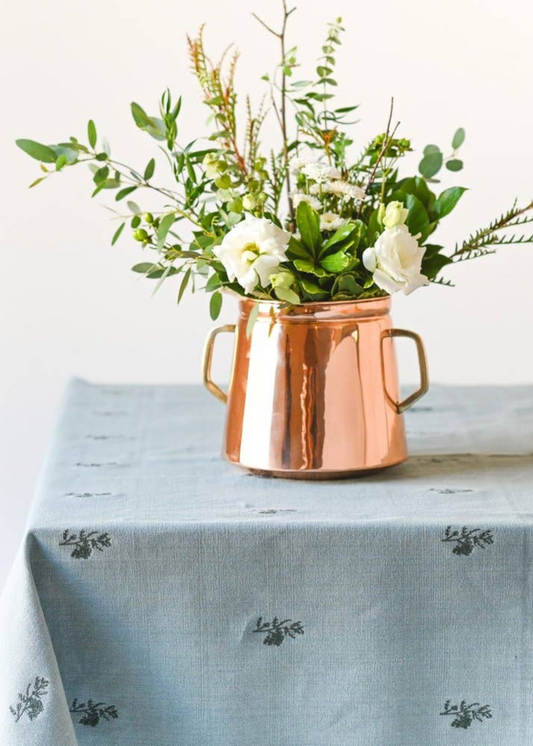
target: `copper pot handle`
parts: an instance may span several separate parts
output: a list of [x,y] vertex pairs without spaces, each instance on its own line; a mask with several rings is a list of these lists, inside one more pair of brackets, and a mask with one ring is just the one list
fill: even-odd
[[228,396],[212,379],[211,374],[211,366],[215,339],[218,334],[224,332],[235,332],[236,326],[232,324],[228,324],[212,329],[209,333],[204,347],[202,367],[203,377],[203,382],[206,388],[218,399],[227,404]]
[[401,414],[407,410],[417,401],[426,394],[429,388],[429,381],[427,361],[423,342],[419,335],[411,331],[397,328],[385,330],[382,334],[381,343],[386,338],[403,337],[411,339],[415,342],[418,355],[418,359],[420,372],[420,386],[417,390],[402,401],[398,402],[394,401],[386,389],[384,362],[382,353],[382,375],[386,398],[398,415]]

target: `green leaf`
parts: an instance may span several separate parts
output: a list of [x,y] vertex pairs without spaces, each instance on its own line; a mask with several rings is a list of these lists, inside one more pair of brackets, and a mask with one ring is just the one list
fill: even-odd
[[424,156],[431,154],[437,153],[441,152],[439,147],[435,145],[431,144],[430,144],[425,147],[423,152]]
[[450,159],[445,164],[447,169],[453,172],[456,172],[462,170],[463,166],[464,165],[462,160],[458,159]]
[[468,190],[462,187],[453,187],[446,190],[440,194],[435,203],[434,208],[435,212],[439,219],[440,219],[451,213],[464,193]]
[[320,261],[321,266],[328,271],[332,273],[337,274],[346,269],[350,263],[351,257],[344,253],[342,250],[326,257]]
[[339,276],[337,284],[337,292],[346,293],[354,297],[356,297],[363,293],[363,288],[356,282],[354,277],[350,274],[345,274]]
[[109,174],[109,170],[108,166],[103,166],[94,173],[93,180],[95,184],[99,185],[107,180]]
[[334,232],[333,234],[322,247],[322,254],[328,249],[342,242],[348,238],[354,229],[354,223],[346,223]]
[[185,273],[181,283],[180,288],[178,294],[177,301],[178,305],[181,301],[189,281],[191,275],[192,269],[190,266]]
[[152,270],[159,269],[158,265],[150,262],[144,262],[135,265],[132,267],[132,271],[137,273],[146,274]]
[[274,289],[274,291],[276,298],[284,302],[289,303],[293,305],[297,305],[300,303],[300,299],[296,292],[289,288],[278,287]]
[[115,199],[116,201],[120,201],[125,198],[129,195],[136,191],[137,187],[135,186],[131,186],[120,190],[116,195]]
[[465,128],[459,128],[455,133],[452,140],[452,147],[454,150],[459,148],[464,143],[465,137]]
[[148,116],[144,110],[139,104],[132,102],[131,107],[131,111],[135,122],[139,128],[145,131],[157,140],[166,140],[166,127],[163,121],[158,118]]
[[62,155],[59,155],[56,161],[56,171],[60,171],[67,162],[67,156],[64,154],[60,154]]
[[88,138],[90,146],[94,149],[96,145],[97,139],[97,133],[95,124],[93,120],[89,120],[88,125]]
[[405,206],[409,211],[406,221],[406,224],[411,234],[416,235],[419,233],[425,234],[429,227],[429,219],[428,214],[422,202],[413,194],[407,194],[404,201]]
[[174,214],[166,214],[162,219],[160,223],[159,227],[157,231],[157,238],[158,240],[157,245],[159,251],[162,248],[165,242],[168,233],[176,218]]
[[289,259],[301,258],[306,259],[313,259],[312,253],[297,239],[293,236],[291,236],[288,247],[287,254]]
[[443,156],[441,152],[432,152],[423,157],[419,164],[419,172],[426,178],[431,178],[436,175],[442,166],[443,160]]
[[427,245],[422,261],[421,270],[424,275],[428,277],[428,279],[433,280],[444,267],[453,261],[447,256],[439,252],[443,247],[432,245]]
[[44,176],[39,178],[38,178],[30,184],[28,188],[32,188],[34,187],[43,181],[48,177]]
[[131,105],[131,109],[132,115],[136,124],[139,128],[143,129],[151,125],[151,120],[144,110],[138,103],[132,102]]
[[318,213],[311,208],[306,202],[301,202],[298,206],[296,212],[296,221],[297,227],[300,233],[302,242],[307,249],[311,252],[315,258],[318,254],[321,242],[320,227],[320,219]]
[[155,160],[152,158],[147,165],[144,172],[144,180],[149,181],[152,177],[154,173],[155,169]]
[[[401,180],[397,185],[398,189],[403,193],[410,194],[414,194],[422,203],[427,210],[431,208],[436,199],[436,195],[430,190],[425,179],[418,176]],[[396,198],[393,192],[390,200],[395,200]],[[399,201],[403,201],[401,197]]]
[[26,139],[18,139],[16,142],[17,146],[23,150],[27,154],[33,158],[43,163],[56,163],[56,154],[52,148],[32,140]]
[[303,278],[299,278],[299,283],[304,295],[309,300],[313,301],[317,301],[324,300],[328,298],[328,292],[323,290],[320,286],[309,280]]
[[206,292],[211,292],[218,289],[222,286],[222,283],[217,273],[211,275],[208,280],[205,287]]
[[212,294],[210,301],[210,315],[212,320],[215,321],[218,317],[220,313],[222,305],[223,299],[222,295],[218,290]]
[[123,222],[116,231],[113,236],[111,243],[112,247],[117,242],[125,226],[125,222]]
[[317,277],[326,277],[330,274],[324,269],[322,267],[316,266],[312,260],[302,260],[298,259],[293,262],[294,266],[297,271],[315,275]]

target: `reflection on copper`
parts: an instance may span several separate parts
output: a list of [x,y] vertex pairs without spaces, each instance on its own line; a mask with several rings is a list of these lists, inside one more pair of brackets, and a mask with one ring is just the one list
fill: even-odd
[[[408,457],[402,413],[428,390],[427,366],[422,341],[414,332],[393,328],[390,316],[390,297],[362,301],[314,303],[288,308],[273,302],[259,301],[259,315],[248,337],[246,332],[249,316],[256,301],[241,300],[238,324],[213,329],[207,341],[204,357],[204,383],[216,397],[228,403],[223,454],[229,461],[256,473],[290,478],[323,479],[349,476],[401,463]],[[416,342],[422,378],[420,388],[403,402],[399,398],[399,387],[393,337],[405,336]],[[233,366],[228,396],[212,381],[210,372],[214,341],[217,333],[234,331],[236,335]]]

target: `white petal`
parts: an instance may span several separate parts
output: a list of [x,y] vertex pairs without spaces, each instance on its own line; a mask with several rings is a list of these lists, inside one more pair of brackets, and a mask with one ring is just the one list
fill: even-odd
[[367,248],[363,253],[362,258],[363,264],[367,270],[369,270],[372,274],[376,270],[377,264],[376,251],[372,248]]
[[374,282],[379,288],[392,295],[397,292],[401,289],[402,285],[396,282],[384,272],[377,268],[373,275]]

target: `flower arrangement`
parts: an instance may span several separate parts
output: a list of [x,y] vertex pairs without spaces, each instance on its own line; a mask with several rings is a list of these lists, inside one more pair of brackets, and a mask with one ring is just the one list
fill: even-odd
[[[134,238],[151,256],[132,270],[156,281],[156,289],[169,277],[181,275],[178,303],[187,288],[203,287],[211,295],[210,310],[213,320],[220,314],[224,290],[259,300],[275,300],[291,305],[317,301],[365,299],[401,292],[407,294],[428,283],[452,284],[440,275],[447,265],[491,254],[500,245],[533,242],[533,236],[512,233],[532,221],[533,202],[521,207],[516,205],[448,251],[432,239],[442,220],[453,211],[466,190],[458,185],[439,191],[437,176],[443,167],[453,174],[464,167],[458,153],[466,134],[458,128],[447,156],[435,144],[425,147],[417,175],[400,175],[400,160],[412,150],[411,141],[398,135],[398,125],[394,126],[392,101],[386,129],[353,155],[352,115],[357,105],[337,105],[335,71],[343,27],[339,18],[329,26],[312,79],[296,79],[299,66],[296,48],[287,47],[287,25],[292,12],[283,0],[283,18],[279,32],[255,16],[264,29],[278,40],[281,54],[272,74],[263,76],[267,94],[256,112],[248,96],[245,100],[245,121],[241,138],[235,76],[238,53],[229,50],[215,63],[204,50],[203,27],[195,38],[188,38],[191,63],[209,113],[210,133],[201,142],[178,143],[178,123],[182,102],[167,90],[161,97],[158,116],[148,115],[137,102],[130,107],[136,125],[157,141],[169,168],[171,187],[154,182],[156,159],[150,159],[143,172],[115,160],[105,140],[99,140],[94,122],[89,120],[86,144],[75,137],[51,146],[25,139],[16,141],[20,148],[41,163],[42,174],[31,187],[78,164],[89,164],[94,184],[92,195],[113,191],[116,202],[128,205],[111,243],[115,244],[128,223]],[[263,148],[261,137],[266,116],[275,118],[281,136],[278,147]],[[142,193],[156,193],[163,201],[160,211],[142,209],[132,198]]]

